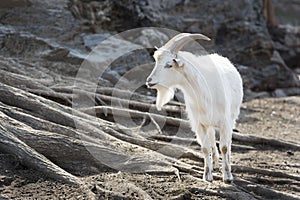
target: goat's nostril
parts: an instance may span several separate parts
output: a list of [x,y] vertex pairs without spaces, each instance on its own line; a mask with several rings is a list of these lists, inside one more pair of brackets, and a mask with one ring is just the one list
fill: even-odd
[[152,81],[152,78],[147,78],[147,81],[148,83]]

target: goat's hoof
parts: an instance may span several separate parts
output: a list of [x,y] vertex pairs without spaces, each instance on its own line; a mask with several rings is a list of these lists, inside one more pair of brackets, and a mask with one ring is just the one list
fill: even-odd
[[228,180],[223,180],[223,182],[227,184],[230,184],[234,181],[231,179],[226,179]]
[[211,182],[213,181],[213,177],[211,173],[210,174],[208,173],[204,173],[203,178],[204,181]]
[[233,177],[231,173],[225,173],[223,177],[223,182],[227,184],[231,184],[233,181]]

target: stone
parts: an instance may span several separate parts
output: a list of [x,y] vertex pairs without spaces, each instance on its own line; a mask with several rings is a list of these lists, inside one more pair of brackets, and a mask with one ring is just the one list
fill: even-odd
[[18,7],[24,7],[32,5],[32,3],[28,0],[1,0],[0,3],[0,9],[6,9]]
[[38,56],[40,53],[50,49],[51,47],[46,40],[29,33],[20,33],[16,31],[14,31],[15,32],[1,34],[3,35],[1,36],[0,34],[0,43],[2,43],[2,47],[0,51],[3,55],[18,56]]
[[[2,0],[0,5],[8,5],[9,9],[4,6],[0,7],[1,20],[0,35],[1,55],[14,58],[35,59],[44,59],[45,61],[62,62],[80,66],[92,49],[97,45],[94,53],[89,58],[89,62],[100,64],[86,74],[87,78],[101,72],[100,66],[115,71],[121,76],[141,65],[153,63],[150,53],[154,51],[153,44],[159,47],[177,32],[200,32],[213,39],[209,42],[198,41],[204,47],[202,48],[210,53],[216,52],[229,58],[242,74],[245,89],[249,89],[256,92],[265,91],[271,92],[278,88],[300,87],[299,78],[288,67],[299,68],[299,28],[292,26],[280,26],[273,32],[266,25],[261,12],[262,6],[261,1],[249,0],[233,1],[204,0],[200,2],[195,0],[184,1],[180,0],[167,0],[163,1],[153,0],[111,0],[101,1],[79,0],[61,1],[57,0],[45,1],[41,4],[40,0]],[[112,35],[128,29],[147,26],[164,27],[174,30],[174,34],[167,34],[163,31],[143,30],[126,38],[105,41]],[[144,50],[138,51],[131,47],[142,47]],[[121,52],[127,52],[118,54],[116,48]],[[144,49],[150,45],[152,49]],[[114,47],[109,49],[106,45]]]
[[275,48],[278,52],[286,64],[288,66],[291,68],[295,68],[300,67],[299,62],[300,64],[300,28],[298,27],[294,27],[290,25],[279,25],[281,26],[271,28],[270,31],[271,37],[272,35],[272,40],[274,40],[274,46]]
[[44,58],[51,61],[59,61],[63,60],[68,56],[69,52],[69,50],[64,48],[56,48],[45,55]]
[[120,82],[121,77],[116,71],[108,70],[104,72],[101,77],[106,80],[107,80],[111,83],[114,84],[118,83],[119,80]]
[[278,51],[275,50],[273,53],[272,58],[271,56],[271,61],[275,63],[280,64],[282,66],[286,66],[285,62],[284,61],[280,55]]
[[[94,2],[86,2],[78,0],[73,0],[70,4],[73,9],[78,8],[79,14],[80,18],[88,19],[93,26],[101,27],[109,31],[123,31],[139,27],[164,27],[182,32],[195,32],[202,33],[213,39],[209,42],[201,42],[201,45],[209,52],[217,52],[229,58],[234,63],[248,67],[246,87],[253,90],[273,90],[279,87],[294,87],[299,85],[299,81],[295,75],[287,66],[286,59],[281,56],[281,51],[275,49],[275,45],[269,32],[262,14],[262,1],[250,0],[245,0],[237,1],[231,0],[227,1],[209,0],[200,1],[193,0],[187,1],[175,0],[167,0],[163,1],[155,0],[145,0],[141,1],[129,0],[113,0]],[[152,43],[151,37],[144,36],[160,35],[163,39],[165,36],[162,32],[148,31],[141,31],[139,35],[133,35],[131,42],[143,45]],[[269,66],[277,65],[275,71],[269,70]],[[96,16],[100,12],[102,17],[89,17],[93,15]],[[291,40],[282,38],[289,44]],[[110,20],[103,20],[103,16],[107,17]],[[172,36],[166,35],[169,39]],[[160,42],[155,42],[160,46]],[[272,72],[272,76],[267,75]]]
[[90,50],[91,50],[99,44],[104,40],[113,35],[106,33],[103,34],[88,34],[83,36],[83,41],[85,46]]
[[281,89],[277,89],[273,92],[273,96],[278,97],[286,97],[287,96],[285,92],[283,92],[285,91]]

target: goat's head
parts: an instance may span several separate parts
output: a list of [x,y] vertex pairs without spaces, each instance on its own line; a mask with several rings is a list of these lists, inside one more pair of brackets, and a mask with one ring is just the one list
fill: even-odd
[[151,88],[157,89],[157,97],[156,106],[159,111],[162,106],[166,104],[174,95],[174,88],[182,83],[181,82],[185,80],[182,73],[184,66],[184,61],[178,58],[177,54],[180,49],[186,44],[191,41],[197,39],[210,40],[209,38],[201,34],[196,34],[182,33],[175,36],[170,40],[163,46],[155,51],[154,56],[153,56],[156,62],[153,70],[147,79],[146,85]]

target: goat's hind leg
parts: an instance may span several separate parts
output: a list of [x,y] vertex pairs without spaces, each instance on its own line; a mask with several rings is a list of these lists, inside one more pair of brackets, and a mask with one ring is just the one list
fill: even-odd
[[231,128],[225,127],[220,129],[220,146],[222,157],[222,167],[223,181],[226,183],[230,183],[233,181],[233,177],[231,171],[231,165],[230,161],[231,151],[232,130]]

